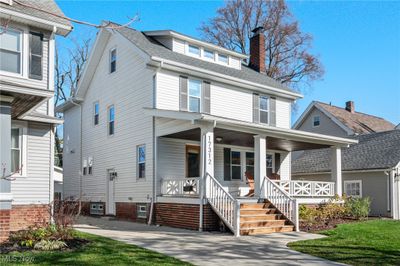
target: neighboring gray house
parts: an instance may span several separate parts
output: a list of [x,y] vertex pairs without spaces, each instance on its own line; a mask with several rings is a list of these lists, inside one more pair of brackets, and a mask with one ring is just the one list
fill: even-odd
[[[1,169],[0,180],[0,242],[6,240],[10,231],[19,230],[50,219],[49,206],[53,199],[53,189],[54,127],[63,121],[54,117],[53,103],[54,89],[54,74],[55,34],[65,36],[73,29],[68,21],[59,17],[64,15],[53,0],[30,1],[26,0],[0,0],[0,7],[1,30],[0,39],[0,123],[1,127],[0,142],[1,151],[0,156]],[[48,15],[50,11],[58,16]]]
[[[382,132],[358,135],[359,144],[353,144],[348,148],[342,148],[343,191],[347,196],[364,197],[370,197],[372,201],[371,208],[371,215],[393,217],[399,220],[400,206],[400,129]],[[292,178],[298,180],[330,180],[330,153],[329,149],[314,150],[304,151],[297,159],[292,161]]]
[[[73,98],[57,107],[57,111],[64,113],[64,147],[63,151],[64,199],[71,197],[82,199],[84,211],[137,221],[145,221],[151,217],[158,224],[194,229],[207,230],[218,228],[218,219],[222,220],[236,235],[265,233],[279,231],[292,231],[297,219],[295,195],[286,193],[280,184],[270,179],[279,179],[286,185],[291,183],[291,168],[290,155],[291,151],[318,148],[330,148],[332,157],[332,182],[312,182],[313,190],[302,196],[302,200],[318,201],[332,197],[336,193],[341,194],[341,171],[340,148],[358,142],[351,139],[307,132],[291,129],[291,104],[301,95],[265,75],[265,65],[264,50],[265,38],[260,29],[256,29],[250,41],[250,56],[226,49],[171,30],[142,32],[110,23],[115,29],[104,28],[99,31],[77,91]],[[246,176],[254,176],[254,193],[250,193],[250,187],[246,180]],[[268,204],[258,203],[259,198],[269,200],[277,207],[268,209]]]

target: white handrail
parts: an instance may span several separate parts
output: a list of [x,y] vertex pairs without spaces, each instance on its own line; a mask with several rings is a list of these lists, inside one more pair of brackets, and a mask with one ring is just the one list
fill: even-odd
[[240,236],[240,206],[239,201],[232,197],[229,192],[225,190],[223,186],[213,177],[207,173],[205,177],[206,191],[206,197],[208,201],[213,209],[230,229],[231,229],[236,236]]
[[265,177],[262,184],[261,189],[262,197],[269,200],[283,215],[295,225],[297,231],[299,227],[298,220],[298,205],[297,200],[291,197],[288,192],[287,192],[274,182],[267,177]]
[[333,197],[335,193],[335,182],[310,181],[302,180],[273,180],[273,182],[277,183],[281,188],[287,192],[293,197]]

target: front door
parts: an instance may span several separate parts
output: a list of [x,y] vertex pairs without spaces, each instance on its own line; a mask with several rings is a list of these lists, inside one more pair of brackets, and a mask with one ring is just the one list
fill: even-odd
[[191,178],[200,176],[200,146],[192,145],[186,145],[186,177]]
[[115,198],[114,200],[115,195],[114,191],[115,183],[116,173],[114,169],[110,169],[108,170],[107,171],[107,182],[108,186],[107,195],[107,208],[106,208],[108,216],[109,215],[115,215]]

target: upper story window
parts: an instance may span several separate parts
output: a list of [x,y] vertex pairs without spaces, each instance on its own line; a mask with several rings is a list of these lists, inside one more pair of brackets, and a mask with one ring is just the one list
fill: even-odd
[[115,109],[113,105],[108,108],[108,135],[114,135],[115,125]]
[[362,197],[362,181],[360,180],[353,180],[349,181],[344,181],[344,191],[347,196],[356,197]]
[[199,80],[188,79],[188,110],[191,112],[200,112],[201,100],[201,88],[202,82]]
[[205,49],[204,50],[203,56],[206,58],[214,60],[215,55],[213,51]]
[[116,71],[117,56],[117,52],[116,48],[115,48],[110,51],[110,73],[112,73]]
[[193,55],[200,56],[200,48],[196,46],[192,45],[189,45],[188,49],[189,53]]
[[29,78],[41,80],[42,78],[42,63],[43,47],[42,42],[43,44],[43,37],[42,33],[30,32],[29,47],[30,52],[29,65]]
[[313,119],[313,127],[318,127],[320,124],[320,116],[314,116]]
[[269,97],[265,96],[260,96],[259,99],[259,103],[260,119],[260,123],[268,124],[269,122]]
[[11,173],[19,172],[21,167],[21,157],[22,159],[21,153],[22,155],[21,148],[21,129],[19,128],[12,128],[11,131]]
[[0,27],[0,31],[4,31],[0,36],[0,70],[9,72],[14,73],[21,74],[22,46],[22,32],[8,28],[6,29]]
[[218,57],[218,61],[222,63],[228,64],[228,57],[227,55],[219,54]]
[[146,156],[146,152],[145,145],[141,145],[137,147],[137,164],[138,178],[144,178],[145,176],[145,168]]
[[99,123],[99,104],[97,101],[95,104],[94,102],[93,111],[93,121],[94,125],[98,125]]

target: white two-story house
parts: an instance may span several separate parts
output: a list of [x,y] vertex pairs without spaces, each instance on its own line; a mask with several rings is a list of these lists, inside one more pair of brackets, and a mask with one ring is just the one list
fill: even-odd
[[348,139],[312,133],[291,129],[291,104],[302,95],[265,75],[264,38],[260,28],[256,29],[251,40],[251,57],[191,37],[171,30],[149,31],[141,32],[131,28],[120,27],[115,29],[100,29],[87,65],[75,96],[57,108],[64,113],[64,197],[74,197],[82,200],[83,210],[88,213],[110,215],[135,221],[149,221],[159,224],[199,230],[212,230],[218,228],[220,219],[235,235],[262,233],[293,230],[296,225],[296,198],[271,179],[291,180],[290,151],[330,147],[332,151],[332,182],[312,183],[314,197],[327,199],[336,193],[341,194],[341,187],[335,184],[341,180],[340,148],[356,141]]
[[55,35],[65,36],[73,29],[68,20],[59,18],[64,15],[53,0],[30,1],[26,0],[1,0],[0,5],[0,131],[0,159],[1,163],[0,184],[0,241],[7,239],[10,231],[14,231],[43,222],[48,222],[50,218],[49,203],[53,202],[53,186],[54,126],[63,122],[54,117],[53,99],[54,93],[54,69]]

